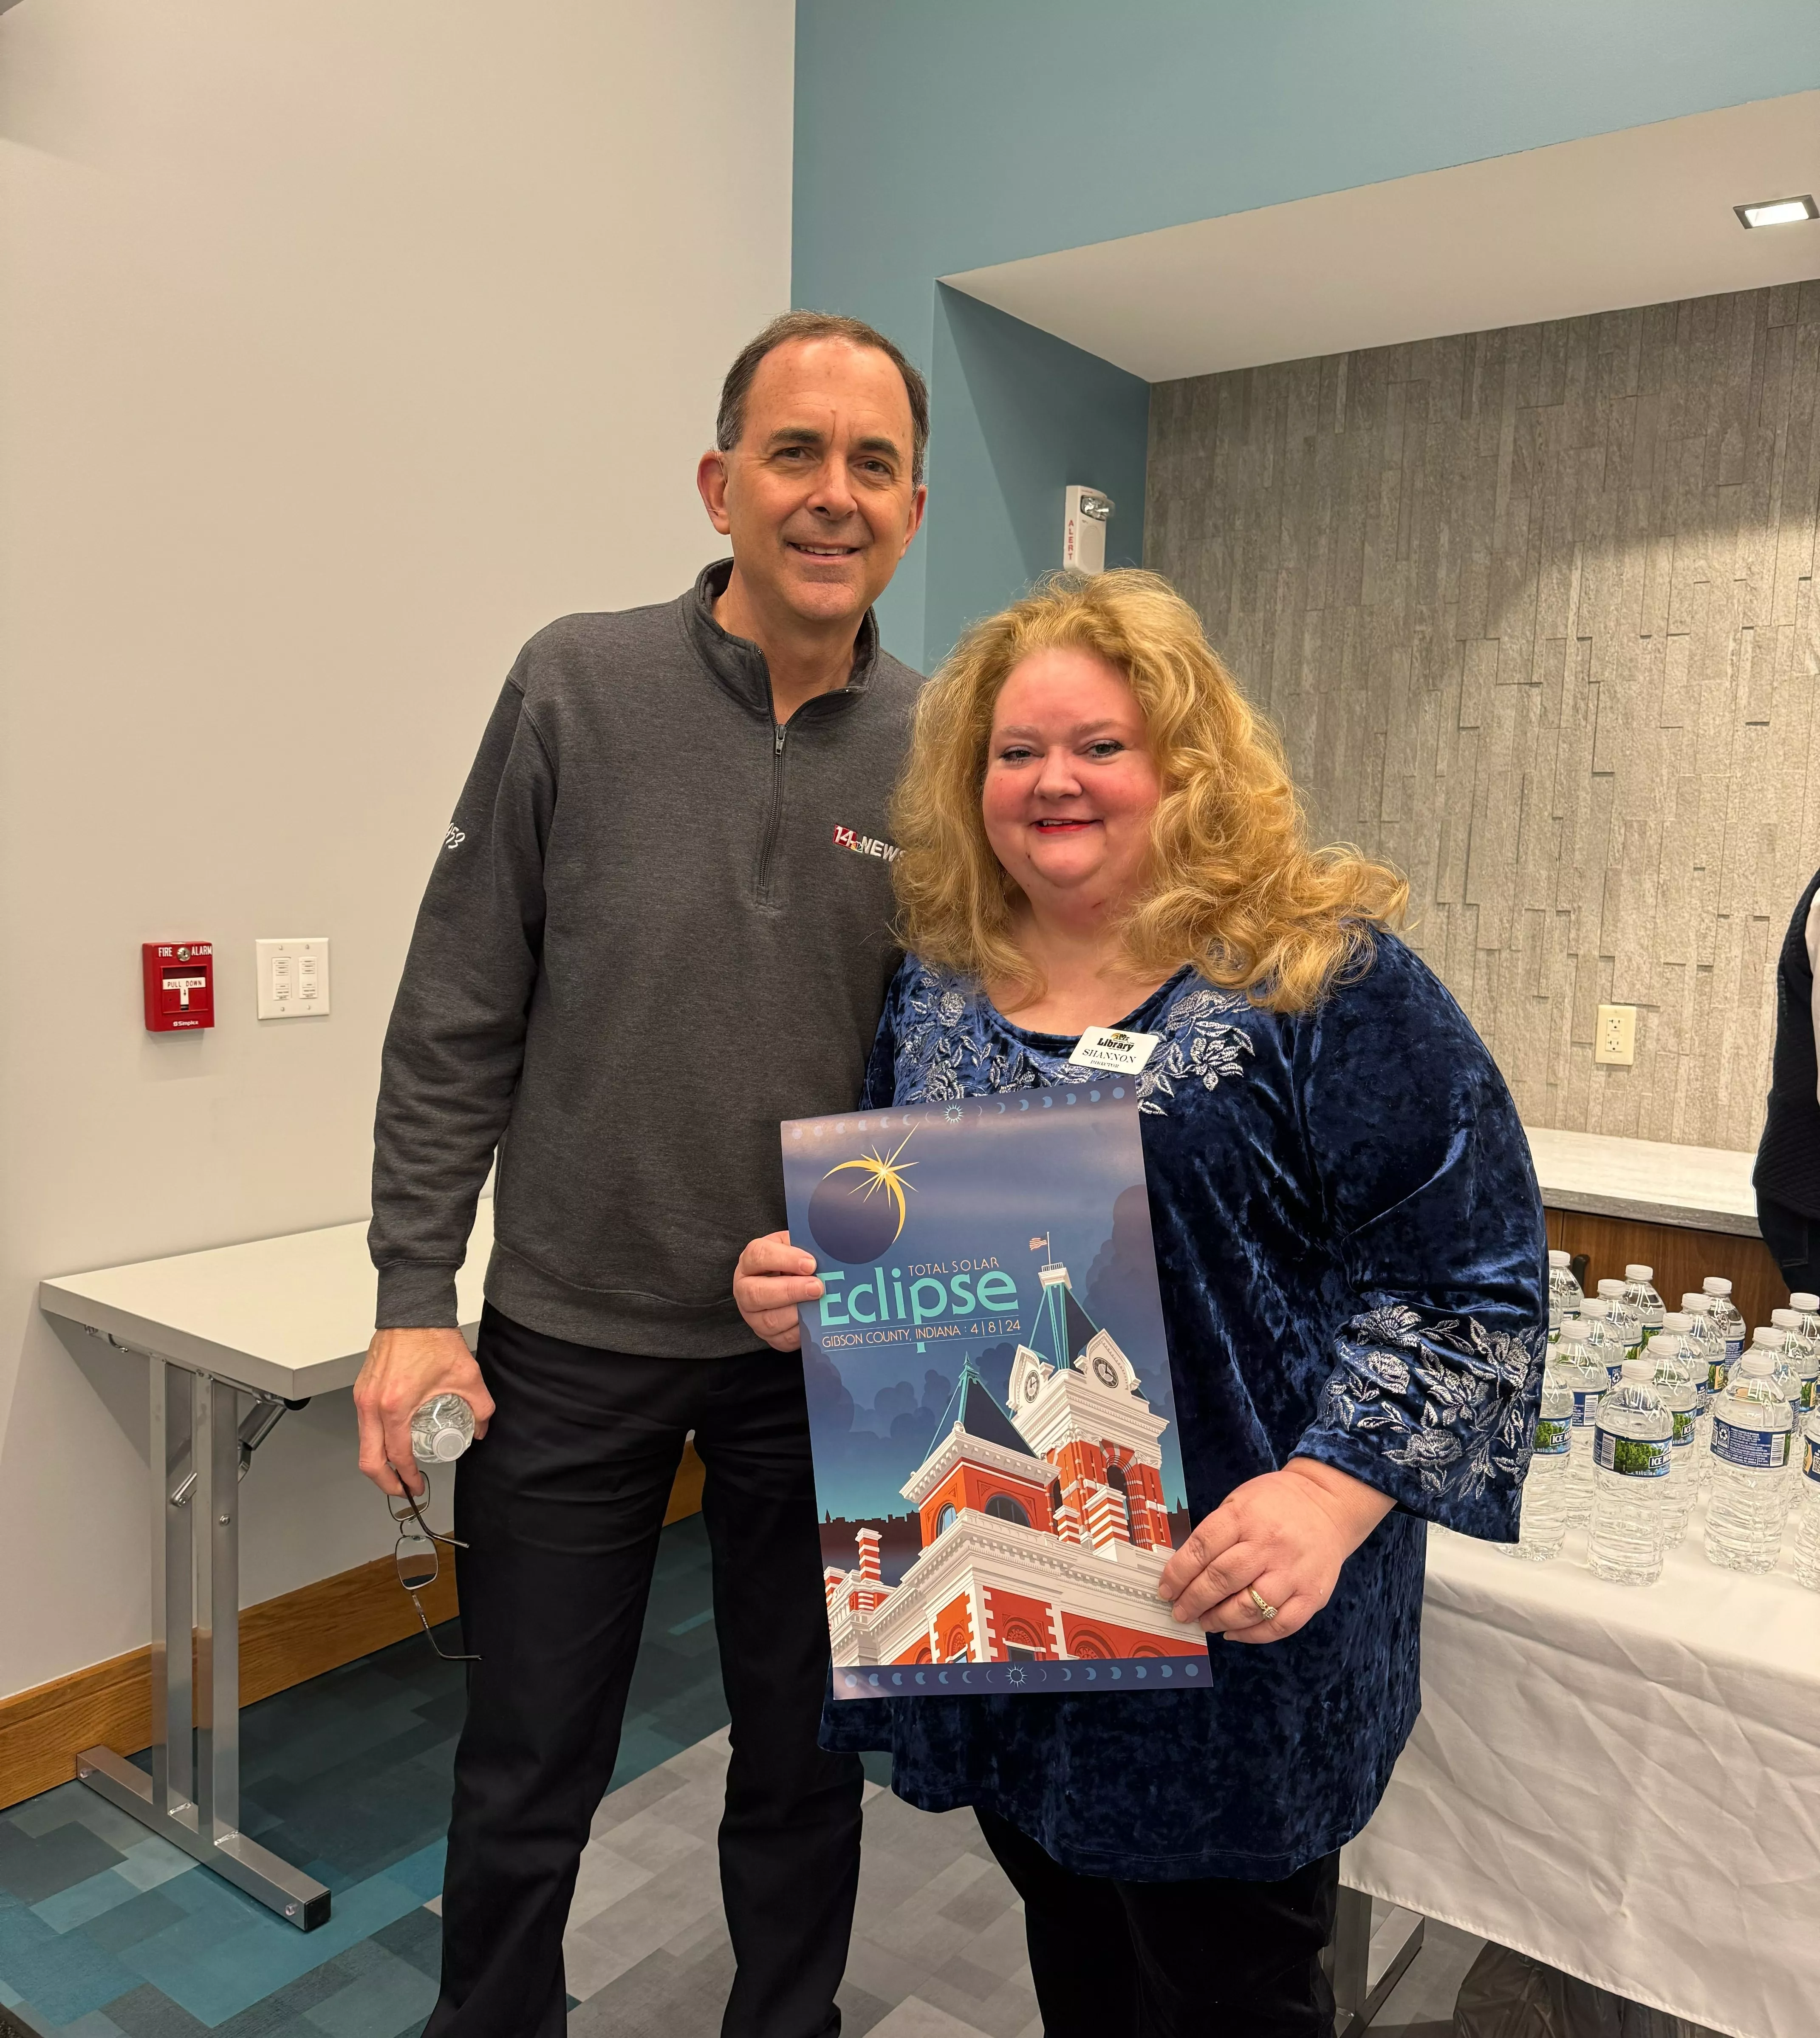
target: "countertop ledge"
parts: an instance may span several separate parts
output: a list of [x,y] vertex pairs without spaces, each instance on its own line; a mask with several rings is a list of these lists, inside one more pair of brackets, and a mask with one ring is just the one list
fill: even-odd
[[1691,1146],[1553,1129],[1525,1127],[1546,1207],[1746,1236],[1760,1236],[1751,1179],[1755,1153]]

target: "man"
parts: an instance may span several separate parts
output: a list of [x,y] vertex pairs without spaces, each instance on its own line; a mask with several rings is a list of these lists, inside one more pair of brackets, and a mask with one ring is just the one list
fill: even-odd
[[[928,400],[921,380],[887,339],[858,321],[796,313],[775,321],[733,363],[698,482],[710,520],[732,547],[679,602],[554,623],[521,653],[491,720],[427,889],[386,1040],[377,1117],[371,1251],[379,1272],[378,1328],[356,1391],[362,1469],[389,1494],[418,1483],[407,1434],[412,1411],[443,1390],[471,1403],[479,1440],[460,1464],[454,1499],[470,1707],[458,1752],[445,1890],[442,1991],[426,2038],[558,2038],[566,2022],[561,1942],[580,1853],[610,1777],[662,1518],[687,1432],[699,1449],[732,1750],[719,1845],[724,1904],[737,1964],[724,2038],[811,2038],[839,2029],[833,1998],[844,1967],[857,1873],[861,1771],[816,1744],[827,1642],[802,1376],[744,1328],[730,1278],[744,1242],[784,1223],[778,1120],[852,1105],[893,963],[888,862],[862,849],[883,840],[918,676],[880,651],[872,608],[921,525]],[[476,1362],[457,1332],[454,1276],[496,1148],[495,1240]]]
[[1820,1032],[1820,873],[1807,887],[1795,907],[1780,956],[1777,974],[1777,1013],[1767,1116],[1754,1175],[1761,1229],[1792,1292],[1820,1290],[1820,1063],[1817,1063],[1816,1036]]

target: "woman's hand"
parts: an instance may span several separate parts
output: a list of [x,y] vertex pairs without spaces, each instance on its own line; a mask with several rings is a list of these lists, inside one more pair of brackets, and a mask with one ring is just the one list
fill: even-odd
[[815,1262],[812,1254],[792,1246],[786,1230],[751,1240],[739,1258],[733,1279],[733,1294],[738,1309],[751,1329],[765,1342],[780,1351],[799,1349],[801,1333],[796,1305],[819,1298],[824,1293],[823,1284],[815,1277]]
[[[1257,1477],[1237,1487],[1174,1555],[1159,1581],[1160,1595],[1172,1603],[1175,1618],[1235,1641],[1268,1642],[1295,1633],[1327,1603],[1344,1563],[1394,1504],[1390,1498],[1361,1481],[1312,1459],[1295,1457],[1281,1470]],[[1252,1596],[1254,1590],[1276,1613],[1267,1619]]]

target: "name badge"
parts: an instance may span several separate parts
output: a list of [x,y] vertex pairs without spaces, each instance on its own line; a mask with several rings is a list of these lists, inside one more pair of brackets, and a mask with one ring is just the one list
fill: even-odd
[[1122,1074],[1134,1074],[1145,1065],[1161,1037],[1156,1034],[1129,1032],[1101,1027],[1085,1028],[1069,1059],[1071,1065]]

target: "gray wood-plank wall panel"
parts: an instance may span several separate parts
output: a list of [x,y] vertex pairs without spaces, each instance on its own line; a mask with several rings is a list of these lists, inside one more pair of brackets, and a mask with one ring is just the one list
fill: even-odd
[[[1145,556],[1192,600],[1235,676],[1281,729],[1319,839],[1351,841],[1398,866],[1412,885],[1411,941],[1451,989],[1493,1051],[1529,1123],[1746,1150],[1757,1142],[1767,1086],[1776,953],[1795,900],[1820,860],[1820,637],[1813,581],[1820,481],[1820,283],[1808,283],[1265,366],[1156,385],[1151,412]],[[1595,1008],[1602,1002],[1639,1007],[1635,1066],[1594,1065]]]

